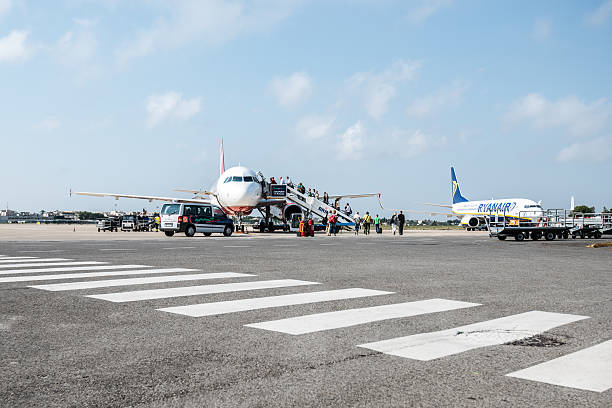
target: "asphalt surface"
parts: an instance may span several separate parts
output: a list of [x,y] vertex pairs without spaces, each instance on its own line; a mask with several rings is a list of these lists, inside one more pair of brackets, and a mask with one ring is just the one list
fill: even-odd
[[[152,239],[144,232],[141,239],[122,240],[119,232],[113,240],[65,240],[0,242],[0,254],[7,256],[28,256],[196,269],[205,272],[249,272],[257,277],[164,283],[56,292],[26,287],[35,284],[111,279],[115,277],[28,282],[0,283],[0,407],[157,407],[276,406],[280,407],[361,406],[534,406],[539,407],[612,406],[612,390],[595,392],[509,377],[505,375],[612,339],[612,248],[586,249],[587,240],[502,242],[482,234],[409,234],[401,237],[386,235],[297,238],[291,235],[175,238]],[[356,345],[397,337],[442,330],[534,310],[581,315],[591,318],[553,328],[544,334],[557,340],[550,348],[506,344],[483,347],[426,362],[376,352]],[[300,335],[293,335],[247,327],[243,325],[303,315],[434,298],[473,302],[481,306],[382,321]],[[155,310],[164,307],[347,288],[362,288],[389,291],[395,294],[246,311],[206,317],[189,317]],[[315,285],[116,303],[82,296],[92,294],[274,279],[297,279],[322,283]]]

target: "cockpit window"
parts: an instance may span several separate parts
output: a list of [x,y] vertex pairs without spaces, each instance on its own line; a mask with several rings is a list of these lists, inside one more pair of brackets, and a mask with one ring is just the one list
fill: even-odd
[[244,179],[240,176],[233,176],[232,179],[233,182],[242,182],[243,180]]
[[244,182],[252,182],[254,181],[252,176],[244,176]]

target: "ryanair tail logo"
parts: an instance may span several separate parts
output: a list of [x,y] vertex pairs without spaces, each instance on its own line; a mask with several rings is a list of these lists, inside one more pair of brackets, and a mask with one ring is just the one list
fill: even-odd
[[452,195],[455,196],[457,189],[458,185],[457,181],[453,180],[452,183]]

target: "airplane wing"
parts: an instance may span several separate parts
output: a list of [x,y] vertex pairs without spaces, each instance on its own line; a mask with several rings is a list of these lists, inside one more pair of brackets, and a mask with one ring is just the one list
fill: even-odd
[[428,203],[424,203],[424,205],[428,205],[433,206],[445,208],[452,208],[452,205],[442,204]]
[[128,198],[148,200],[150,202],[155,201],[161,201],[179,203],[193,203],[210,204],[210,200],[196,199],[197,198],[190,199],[170,197],[150,196],[125,194],[109,193],[80,192],[72,192],[71,190],[70,194],[100,197],[113,197],[117,200],[120,198]]
[[353,194],[335,195],[331,195],[330,194],[329,199],[353,198],[374,197],[379,195],[379,193],[369,193],[367,194]]
[[204,190],[198,190],[180,189],[174,189],[174,191],[181,192],[191,193],[199,195],[216,195],[212,192],[211,192]]
[[262,199],[257,203],[257,207],[264,207],[270,205],[284,205],[287,201],[285,197],[281,197],[283,198],[270,198]]
[[[400,210],[404,212],[411,213],[415,213],[428,214],[432,216],[441,215],[441,216],[445,216],[449,218],[452,217],[457,217],[458,215],[451,213],[433,212],[421,210],[413,210],[397,209],[385,208],[382,203],[381,196],[381,194],[378,194],[378,198],[379,202],[380,205],[383,210],[399,212]],[[440,206],[445,207],[444,205],[440,205]]]
[[452,217],[459,217],[459,215],[451,213],[435,212],[426,211],[422,210],[401,210],[405,212],[415,213],[428,214],[432,216],[445,216],[449,218]]

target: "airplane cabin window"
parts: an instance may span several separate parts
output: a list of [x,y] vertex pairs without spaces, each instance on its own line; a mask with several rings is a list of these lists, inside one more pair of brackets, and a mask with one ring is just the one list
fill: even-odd
[[242,177],[240,176],[233,176],[232,179],[232,181],[237,182],[242,182]]

